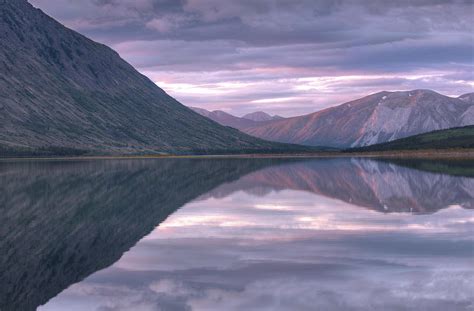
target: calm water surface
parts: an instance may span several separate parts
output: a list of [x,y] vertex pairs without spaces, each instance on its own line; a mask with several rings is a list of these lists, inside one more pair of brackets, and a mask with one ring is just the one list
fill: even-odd
[[68,162],[0,162],[0,234],[0,310],[81,310],[217,310],[474,310],[474,193],[473,162],[444,163],[420,161],[407,163],[395,163],[356,159],[291,160],[262,159],[206,160],[164,159],[157,160],[72,161]]

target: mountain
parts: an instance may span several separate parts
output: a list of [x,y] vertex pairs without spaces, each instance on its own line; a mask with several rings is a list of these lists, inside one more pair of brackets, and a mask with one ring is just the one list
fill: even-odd
[[241,129],[254,126],[258,124],[258,123],[252,120],[248,119],[240,118],[220,110],[210,111],[201,108],[191,107],[191,109],[203,116],[212,120],[224,126],[232,127],[237,129]]
[[259,112],[255,112],[244,115],[242,118],[258,122],[262,122],[274,120],[278,120],[285,119],[282,117],[277,115],[273,116],[261,111],[257,111]]
[[220,110],[210,111],[205,109],[194,107],[189,107],[193,110],[201,115],[214,121],[222,125],[232,127],[241,130],[251,127],[257,126],[263,123],[268,121],[284,119],[284,118],[276,115],[272,116],[264,112],[256,112],[245,115],[242,117],[238,117]]
[[315,146],[322,146],[342,148],[365,146],[389,141],[431,131],[474,124],[474,109],[473,94],[466,94],[458,98],[448,97],[429,90],[415,90],[400,92],[380,92],[363,98],[307,115],[269,122],[242,129],[246,133],[264,139],[281,142],[287,142]]
[[460,99],[466,102],[473,103],[474,103],[474,93],[466,93],[468,94],[464,94],[458,97]]
[[408,137],[385,143],[377,144],[360,148],[349,149],[348,151],[386,151],[409,150],[438,149],[461,149],[474,148],[474,126],[467,126],[465,127],[448,129],[444,130],[440,130]]
[[251,137],[228,127],[221,126],[195,113],[175,100],[126,62],[114,50],[95,42],[65,27],[31,5],[25,0],[3,1],[0,5],[0,148],[4,155],[21,154],[72,154],[77,153],[100,154],[169,153],[213,152],[224,153],[248,151],[264,152],[284,148],[297,148],[272,143]]

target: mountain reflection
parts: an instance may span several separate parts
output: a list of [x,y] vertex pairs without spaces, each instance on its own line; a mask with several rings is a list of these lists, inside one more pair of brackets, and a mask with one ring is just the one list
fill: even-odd
[[357,206],[364,207],[385,213],[396,212],[432,213],[455,204],[467,208],[474,208],[474,179],[472,178],[422,171],[396,165],[389,162],[384,162],[362,159],[323,159],[269,167],[250,174],[232,183],[224,184],[215,189],[204,196],[224,197],[236,191],[244,191],[257,195],[264,195],[271,191],[278,191],[287,189],[306,191],[343,201]]
[[98,270],[107,267],[119,259],[121,255],[181,206],[224,182],[228,182],[271,163],[267,161],[171,160],[162,160],[71,162],[0,163],[0,232],[2,238],[0,242],[0,274],[2,278],[0,293],[0,310],[33,310],[70,285]]
[[0,289],[0,310],[34,310],[69,286],[114,263],[130,248],[183,205],[198,198],[223,197],[240,190],[259,195],[286,189],[305,191],[341,200],[351,204],[383,212],[406,212],[431,213],[454,204],[467,208],[474,207],[474,179],[420,171],[383,162],[353,159],[291,160],[259,159],[215,159],[209,160],[164,159],[160,160],[136,160],[0,163],[0,218],[1,222],[0,271],[2,282]]

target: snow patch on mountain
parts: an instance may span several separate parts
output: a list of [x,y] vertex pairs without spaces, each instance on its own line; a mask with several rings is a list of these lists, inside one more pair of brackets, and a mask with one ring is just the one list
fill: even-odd
[[374,144],[380,141],[382,136],[389,136],[388,141],[396,139],[400,130],[400,124],[409,124],[409,120],[413,110],[411,107],[405,108],[399,108],[393,109],[380,103],[374,110],[371,116],[365,126],[364,129],[365,134],[355,141],[351,146],[364,146]]

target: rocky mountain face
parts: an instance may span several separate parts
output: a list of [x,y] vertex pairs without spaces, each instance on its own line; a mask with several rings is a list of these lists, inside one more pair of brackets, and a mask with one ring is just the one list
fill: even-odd
[[474,103],[474,93],[466,93],[468,94],[464,94],[458,97],[460,99],[466,102],[473,103]]
[[425,150],[434,149],[438,150],[447,149],[474,149],[474,126],[464,126],[466,127],[453,128],[425,133],[395,140],[389,142],[378,144],[357,148],[352,148],[346,151],[349,152],[359,152],[363,151],[367,152],[376,151],[415,150]]
[[257,122],[261,122],[275,120],[279,120],[284,119],[283,117],[276,115],[272,116],[262,111],[258,111],[256,112],[250,113],[243,116],[242,118],[245,119],[252,120]]
[[330,108],[308,115],[269,122],[240,129],[249,134],[261,138],[274,141],[295,143],[314,146],[322,146],[342,148],[365,146],[389,141],[431,131],[469,125],[474,124],[474,109],[473,94],[466,94],[458,98],[448,97],[429,90],[415,90],[404,92],[381,92],[335,107]]
[[172,98],[147,78],[139,73],[113,50],[89,39],[65,27],[31,5],[25,0],[2,0],[0,4],[0,149],[30,151],[64,148],[86,151],[90,153],[120,154],[135,153],[177,153],[252,150],[271,150],[282,147],[244,134],[236,130],[221,126],[195,113]]

